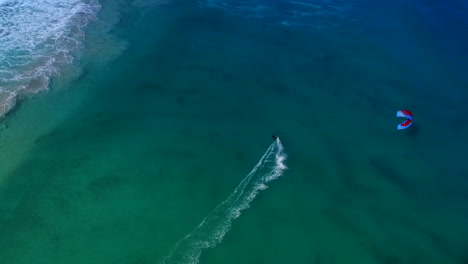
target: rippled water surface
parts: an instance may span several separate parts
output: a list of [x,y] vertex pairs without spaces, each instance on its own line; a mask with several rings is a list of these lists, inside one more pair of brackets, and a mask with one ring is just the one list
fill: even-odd
[[[5,48],[0,51],[0,84],[6,111],[19,93],[19,103],[0,123],[0,264],[53,263],[252,263],[377,264],[386,263],[465,264],[468,259],[468,171],[464,161],[468,157],[467,60],[468,33],[465,1],[422,1],[410,0],[381,1],[301,0],[251,1],[217,0],[185,1],[176,0],[24,1],[0,1],[0,41]],[[413,127],[398,131],[396,126],[405,120],[394,115],[403,108],[413,111]],[[29,95],[48,86],[48,92]],[[273,141],[271,134],[278,135],[281,141]]]

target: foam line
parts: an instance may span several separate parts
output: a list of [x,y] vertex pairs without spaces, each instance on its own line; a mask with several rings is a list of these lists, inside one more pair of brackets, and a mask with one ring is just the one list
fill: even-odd
[[266,189],[268,183],[276,179],[281,176],[286,168],[284,162],[287,157],[279,138],[272,143],[256,165],[248,175],[243,179],[230,196],[205,217],[199,225],[176,244],[171,250],[168,256],[163,259],[161,264],[171,264],[180,263],[195,264],[199,262],[200,255],[204,249],[214,247],[219,244],[232,225],[232,221],[241,215],[241,211],[249,207],[251,201],[255,199],[259,191]]
[[32,1],[0,0],[0,41],[2,45],[0,52],[0,118],[15,106],[17,95],[32,94],[47,89],[51,78],[61,73],[66,66],[73,62],[76,53],[84,48],[82,43],[85,35],[83,29],[88,23],[96,18],[100,5],[97,0],[36,0]]

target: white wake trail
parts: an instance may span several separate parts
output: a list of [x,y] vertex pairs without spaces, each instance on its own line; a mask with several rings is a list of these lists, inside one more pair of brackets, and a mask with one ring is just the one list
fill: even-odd
[[207,216],[203,220],[198,226],[175,245],[167,256],[162,260],[161,264],[173,264],[177,263],[192,264],[198,263],[201,254],[204,249],[214,247],[221,242],[224,236],[229,230],[233,220],[240,216],[241,211],[249,207],[250,203],[257,195],[262,190],[267,189],[267,184],[281,176],[286,168],[284,162],[287,156],[281,143],[278,137],[269,147],[258,163],[246,177],[241,182],[238,186],[228,198],[220,204]]

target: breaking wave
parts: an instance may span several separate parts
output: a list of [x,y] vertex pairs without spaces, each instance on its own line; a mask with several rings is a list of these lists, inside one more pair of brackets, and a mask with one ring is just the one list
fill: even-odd
[[83,28],[95,18],[100,6],[97,0],[37,0],[33,1],[19,0],[0,0],[0,42],[2,46],[0,53],[0,118],[15,106],[18,96],[37,92],[47,89],[51,77],[59,74],[64,66],[72,62],[78,51],[82,48],[84,36]]

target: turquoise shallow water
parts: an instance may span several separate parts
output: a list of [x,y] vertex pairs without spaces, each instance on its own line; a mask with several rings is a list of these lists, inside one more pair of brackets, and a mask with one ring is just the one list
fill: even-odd
[[[243,8],[243,2],[132,2],[101,1],[100,20],[89,26],[83,57],[77,64],[80,76],[70,79],[65,76],[54,79],[50,92],[26,100],[2,121],[0,144],[5,154],[1,156],[0,263],[160,263],[177,243],[193,230],[221,203],[225,201],[257,163],[272,142],[271,134],[279,134],[288,157],[284,174],[259,193],[233,223],[220,244],[205,250],[191,262],[219,263],[466,263],[468,243],[467,171],[465,166],[467,131],[466,112],[466,58],[460,55],[467,35],[465,23],[443,6],[406,1],[392,2],[319,4],[301,16],[296,6],[279,2],[286,12],[260,12],[272,8],[270,3],[261,3],[264,9]],[[396,131],[396,111],[405,107],[415,114],[415,125],[406,131]]]

